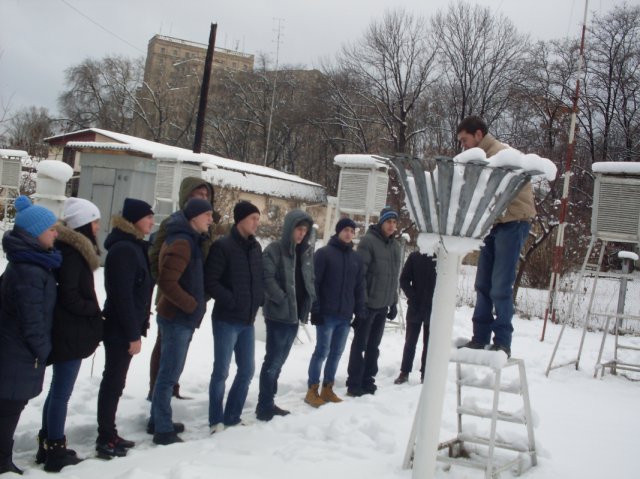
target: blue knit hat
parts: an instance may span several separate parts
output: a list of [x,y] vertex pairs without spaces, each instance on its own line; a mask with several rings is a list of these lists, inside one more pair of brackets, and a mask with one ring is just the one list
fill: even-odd
[[398,219],[398,213],[390,207],[389,206],[385,206],[380,212],[378,224],[381,225],[386,221],[390,219]]
[[350,218],[346,217],[340,219],[337,223],[335,228],[336,234],[339,234],[344,228],[349,227],[353,228],[355,230],[357,226],[355,222]]
[[193,198],[188,200],[183,209],[183,212],[187,220],[190,220],[203,213],[214,210],[213,209],[210,201],[199,198]]
[[57,219],[53,212],[44,207],[32,204],[31,200],[27,196],[21,195],[15,201],[16,216],[15,217],[15,225],[23,229],[32,237],[37,238],[45,231],[50,228],[56,223]]

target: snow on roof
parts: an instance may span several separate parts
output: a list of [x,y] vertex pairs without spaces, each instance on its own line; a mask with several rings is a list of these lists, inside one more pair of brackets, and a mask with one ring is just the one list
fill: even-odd
[[[68,146],[77,148],[108,149],[141,153],[149,155],[158,160],[199,163],[206,169],[216,170],[211,179],[215,185],[232,187],[261,194],[267,194],[280,197],[294,197],[316,202],[324,202],[326,198],[325,188],[321,185],[292,174],[286,173],[267,167],[225,158],[212,154],[198,153],[182,148],[163,144],[128,135],[95,128],[74,132],[79,133],[91,131],[114,140],[116,142],[68,142]],[[223,174],[218,170],[229,170]],[[291,183],[298,184],[292,188]],[[249,175],[257,177],[252,179]]]
[[640,175],[640,162],[597,162],[592,164],[592,169],[594,173],[615,174],[621,174]]
[[21,158],[29,156],[28,152],[24,151],[25,150],[5,149],[0,149],[0,158],[4,158],[17,157]]
[[383,168],[388,169],[389,167],[384,158],[380,156],[365,154],[341,154],[335,156],[333,163],[341,167],[372,169],[376,169]]

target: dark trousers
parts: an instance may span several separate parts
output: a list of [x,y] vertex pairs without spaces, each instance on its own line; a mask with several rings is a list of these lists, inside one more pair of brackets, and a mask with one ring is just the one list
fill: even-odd
[[347,385],[348,389],[356,389],[361,388],[369,390],[375,390],[375,377],[378,371],[379,346],[383,336],[388,308],[387,307],[379,309],[368,309],[367,317],[356,324],[349,357]]
[[115,438],[117,431],[115,423],[115,419],[119,401],[126,383],[126,378],[132,357],[128,352],[129,344],[124,342],[116,342],[104,341],[105,357],[105,367],[99,390],[98,397],[97,417],[98,421],[98,440],[107,442]]
[[401,373],[409,374],[412,370],[418,339],[420,334],[421,326],[423,330],[423,347],[421,357],[421,366],[420,370],[421,374],[421,378],[424,378],[425,365],[429,336],[429,324],[420,322],[406,322],[406,328],[405,341],[401,366]]
[[10,465],[12,461],[13,437],[22,411],[27,404],[27,400],[16,400],[0,399],[0,467]]

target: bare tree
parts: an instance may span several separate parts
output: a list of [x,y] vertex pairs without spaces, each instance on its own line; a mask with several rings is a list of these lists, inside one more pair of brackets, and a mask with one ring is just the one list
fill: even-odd
[[32,157],[39,158],[47,158],[48,147],[43,141],[43,139],[53,134],[52,125],[52,121],[46,108],[32,106],[18,111],[14,116],[9,119],[6,131],[6,140],[11,147],[27,151]]

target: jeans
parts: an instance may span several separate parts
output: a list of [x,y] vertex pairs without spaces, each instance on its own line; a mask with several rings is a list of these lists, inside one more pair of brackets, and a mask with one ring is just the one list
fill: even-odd
[[421,357],[421,366],[420,370],[422,379],[424,376],[425,366],[429,337],[429,322],[406,322],[406,328],[405,341],[401,365],[401,373],[409,374],[412,370],[416,351],[417,342],[420,334],[420,330],[423,329],[423,347]]
[[183,371],[189,347],[194,331],[193,327],[188,326],[179,321],[166,319],[157,315],[157,321],[161,339],[161,353],[158,373],[152,396],[152,401],[150,417],[150,423],[154,424],[155,432],[160,433],[173,432],[171,401],[174,385],[178,382],[180,376]]
[[[484,240],[484,245],[481,249],[479,258],[475,284],[477,299],[472,319],[473,323],[473,341],[482,344],[489,344],[492,332],[494,332],[494,344],[510,348],[511,344],[513,328],[511,323],[514,311],[513,296],[513,289],[520,252],[530,230],[530,223],[526,221],[514,221],[506,223],[500,223],[493,226],[489,234]],[[493,313],[495,307],[495,318]]]
[[324,323],[316,326],[316,345],[309,364],[308,373],[308,386],[319,384],[322,365],[326,359],[324,370],[323,384],[334,383],[336,371],[348,337],[350,326],[350,320],[331,316],[324,316]]
[[118,404],[126,383],[126,378],[132,357],[128,351],[129,347],[129,343],[122,341],[116,341],[104,340],[105,358],[105,367],[102,380],[99,388],[98,397],[97,415],[98,423],[98,440],[101,442],[107,442],[113,440],[117,434],[115,420]]
[[18,400],[0,399],[0,466],[9,466],[12,461],[13,437],[21,414],[28,400]]
[[[226,426],[232,426],[240,423],[240,418],[246,399],[249,387],[255,368],[255,336],[253,324],[249,325],[228,322],[216,319],[213,323],[214,351],[214,363],[209,390],[209,426],[222,423]],[[229,374],[229,370],[232,354],[234,354],[237,367],[236,375],[228,394],[226,405],[223,410],[223,402],[225,390],[225,382]]]
[[67,412],[68,403],[70,398],[78,375],[82,360],[80,359],[74,359],[53,364],[53,373],[49,392],[45,401],[43,409],[42,422],[42,429],[46,434],[46,438],[50,440],[55,441],[63,439]]
[[277,392],[277,382],[283,366],[288,356],[298,331],[299,323],[286,323],[265,319],[266,331],[266,349],[264,361],[261,369],[259,383],[259,393],[256,411],[264,412],[268,412],[272,410],[274,406],[274,398]]
[[369,390],[375,391],[375,377],[378,371],[379,346],[383,336],[388,308],[367,309],[367,317],[359,322],[354,329],[354,337],[351,346],[349,359],[347,385],[348,389],[356,389],[363,388]]

